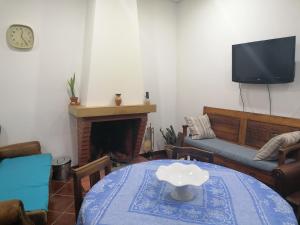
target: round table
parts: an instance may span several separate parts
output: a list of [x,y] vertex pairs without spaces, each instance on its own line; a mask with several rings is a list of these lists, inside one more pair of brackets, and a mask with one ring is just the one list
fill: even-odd
[[286,225],[297,224],[296,218],[290,205],[280,196],[274,191],[254,178],[244,174],[227,168],[212,164],[194,161],[179,161],[186,164],[194,163],[201,168],[209,171],[210,177],[208,181],[201,186],[194,188],[197,194],[194,200],[187,202],[174,201],[170,196],[173,187],[165,182],[158,181],[154,173],[160,165],[167,165],[179,160],[157,160],[131,165],[123,168],[111,173],[102,180],[92,187],[85,197],[78,218],[77,225],[176,225],[200,224],[213,225],[232,225],[239,224],[243,225],[278,224]]

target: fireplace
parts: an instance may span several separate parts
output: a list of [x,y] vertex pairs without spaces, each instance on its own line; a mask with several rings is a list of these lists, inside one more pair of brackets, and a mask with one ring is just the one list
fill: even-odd
[[141,161],[139,154],[142,144],[147,123],[148,113],[156,111],[156,105],[142,105],[140,106],[103,107],[98,107],[94,108],[81,106],[70,106],[69,110],[71,114],[77,118],[78,160],[79,167],[89,162],[105,155],[109,155],[114,160],[121,163],[129,163],[139,161]]
[[98,122],[94,122],[92,123],[90,140],[91,144],[91,160],[96,159],[101,157],[105,155],[109,155],[113,161],[121,163],[128,163],[138,156],[139,147],[135,149],[135,145],[141,143],[137,143],[138,128],[139,128],[142,118],[136,118],[134,119],[130,119],[110,121]]

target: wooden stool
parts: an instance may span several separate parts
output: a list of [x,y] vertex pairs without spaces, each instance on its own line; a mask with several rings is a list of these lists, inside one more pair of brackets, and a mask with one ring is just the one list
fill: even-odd
[[300,191],[293,193],[290,195],[286,197],[287,201],[296,206],[296,215],[299,222],[300,218]]

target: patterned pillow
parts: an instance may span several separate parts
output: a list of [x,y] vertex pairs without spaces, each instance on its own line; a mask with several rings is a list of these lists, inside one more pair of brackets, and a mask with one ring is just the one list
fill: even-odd
[[212,129],[211,130],[211,125],[208,117],[206,113],[205,115],[201,115],[197,117],[185,117],[185,120],[189,128],[190,134],[192,135],[192,139],[200,139],[211,138],[215,138],[216,136]]
[[295,144],[300,141],[300,131],[296,131],[294,132],[286,133],[276,136],[270,140],[259,150],[258,151],[254,159],[255,160],[276,160],[278,157],[278,151],[280,147],[284,147]]

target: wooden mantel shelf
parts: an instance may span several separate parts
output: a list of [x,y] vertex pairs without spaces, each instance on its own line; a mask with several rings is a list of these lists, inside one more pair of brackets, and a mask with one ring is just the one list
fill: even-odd
[[70,105],[69,108],[69,113],[78,118],[89,117],[109,116],[118,115],[136,114],[145,113],[156,112],[156,105],[152,104],[148,105],[135,105],[115,106],[110,106],[96,107],[78,106],[74,106]]

